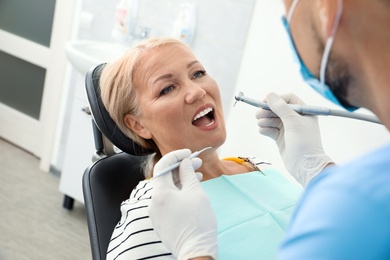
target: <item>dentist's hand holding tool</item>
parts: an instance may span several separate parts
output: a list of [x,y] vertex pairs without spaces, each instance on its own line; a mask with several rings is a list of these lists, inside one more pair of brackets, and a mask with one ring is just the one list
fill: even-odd
[[271,93],[266,96],[266,101],[272,111],[261,109],[257,111],[256,116],[258,120],[259,132],[275,140],[277,144],[283,161],[287,169],[294,177],[298,181],[305,187],[313,177],[322,171],[324,167],[333,162],[330,157],[326,155],[323,149],[317,117],[315,116],[304,116],[300,115],[290,108],[287,104],[303,104],[305,103],[292,93],[279,96],[275,93]]
[[[160,171],[156,172],[156,168],[155,167],[153,177],[158,177],[162,175],[170,172],[174,170],[179,167],[179,166],[181,162],[179,161],[175,163],[174,163],[171,165]],[[206,147],[198,151],[197,151],[191,154],[188,158],[191,159],[195,158],[201,154],[199,153],[201,153],[206,150],[213,148],[211,147]],[[202,176],[198,176],[200,181],[202,178]],[[199,165],[197,168],[200,167]],[[195,166],[194,167],[195,169]]]
[[195,172],[201,165],[201,159],[196,158],[189,159],[191,152],[188,148],[174,151],[163,156],[155,166],[154,171],[154,175],[162,172],[167,168],[179,163],[178,174],[178,179],[172,171],[152,178],[153,192],[151,204],[149,207],[149,214],[155,230],[163,243],[172,253],[178,259],[187,259],[207,256],[217,260],[218,256],[217,237],[217,222],[209,200],[203,189]]

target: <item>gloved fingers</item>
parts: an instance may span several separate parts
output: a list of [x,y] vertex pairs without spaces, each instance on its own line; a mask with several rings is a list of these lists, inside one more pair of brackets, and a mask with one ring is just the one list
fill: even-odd
[[182,187],[180,180],[179,173],[178,169],[175,169],[172,173],[172,177],[174,185],[176,186],[176,188],[180,190]]
[[177,175],[175,176],[172,171],[165,174],[161,175],[157,177],[154,177],[151,179],[151,183],[152,181],[154,191],[153,192],[153,193],[158,191],[156,190],[174,189],[178,189],[177,185],[178,179]]
[[281,94],[280,96],[286,103],[291,104],[305,105],[306,103],[302,101],[299,97],[292,93],[283,93],[285,94]]
[[179,171],[180,181],[183,188],[184,189],[190,189],[194,188],[194,185],[199,185],[199,181],[197,175],[194,170],[192,163],[188,158],[184,159],[183,159],[179,167]]
[[280,118],[278,117],[274,117],[276,118],[262,118],[258,119],[257,124],[259,127],[270,128],[274,128],[281,129],[283,126],[283,124]]
[[266,118],[273,118],[278,117],[275,113],[270,110],[266,109],[263,109],[261,108],[257,110],[255,115],[257,119]]
[[163,156],[156,164],[154,168],[153,175],[154,175],[160,172],[170,166],[180,161],[185,158],[187,158],[191,155],[191,151],[188,149],[183,149],[179,150],[176,150],[169,153]]
[[267,96],[266,100],[268,105],[273,112],[282,120],[289,117],[298,115],[293,109],[289,107],[287,103],[281,97],[276,94],[272,92],[267,95]]
[[199,181],[200,182],[203,178],[203,174],[200,172],[195,172],[197,177]]
[[[174,183],[177,188],[181,190],[182,186],[180,178],[180,174],[181,168],[174,170],[172,174],[173,180]],[[196,157],[191,159],[190,160],[192,167],[192,169],[188,169],[187,171],[193,171],[197,169],[201,166],[202,162],[203,161],[199,158]],[[200,172],[201,176],[200,175],[199,177],[197,173],[197,177],[199,181],[203,178],[203,176]],[[200,177],[200,179],[198,178]]]
[[202,160],[200,158],[196,157],[194,158],[192,158],[191,161],[193,169],[196,170],[202,165]]
[[258,118],[257,124],[259,128],[259,133],[263,135],[267,136],[275,140],[278,138],[280,131],[279,131],[283,126],[281,119],[274,114],[273,113],[271,113],[277,117],[263,118]]
[[279,129],[275,128],[270,128],[264,127],[266,128],[260,127],[259,129],[259,133],[266,136],[271,138],[276,141],[278,138],[280,134],[280,133]]

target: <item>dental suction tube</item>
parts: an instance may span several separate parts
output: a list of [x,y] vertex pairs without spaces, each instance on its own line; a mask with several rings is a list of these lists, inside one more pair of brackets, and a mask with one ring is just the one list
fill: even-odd
[[[346,111],[332,109],[324,107],[314,106],[308,105],[288,104],[293,110],[302,115],[314,115],[333,116],[344,117],[348,118],[361,120],[379,124],[382,124],[376,116],[363,114],[359,113],[354,113]],[[244,96],[243,92],[239,91],[235,96],[236,101],[240,101],[251,105],[256,107],[261,108],[268,110],[271,110],[267,104],[267,103],[260,101]]]

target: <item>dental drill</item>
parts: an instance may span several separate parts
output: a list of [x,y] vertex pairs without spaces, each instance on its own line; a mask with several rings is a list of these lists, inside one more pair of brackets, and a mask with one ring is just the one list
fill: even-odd
[[[334,116],[343,117],[361,120],[379,124],[382,124],[376,116],[363,114],[359,113],[354,113],[346,111],[332,109],[324,107],[308,105],[288,104],[293,110],[302,115],[313,115]],[[235,96],[236,102],[241,101],[256,107],[261,108],[268,110],[271,110],[267,104],[267,103],[260,101],[244,96],[243,92],[239,91]]]

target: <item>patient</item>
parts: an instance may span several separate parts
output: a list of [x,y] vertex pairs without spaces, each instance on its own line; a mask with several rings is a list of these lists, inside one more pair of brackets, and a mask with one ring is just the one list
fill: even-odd
[[[221,259],[272,259],[301,190],[299,186],[287,180],[276,170],[271,167],[253,163],[251,159],[238,157],[220,159],[216,150],[225,142],[226,132],[220,92],[216,81],[209,75],[189,47],[177,40],[168,38],[155,38],[140,42],[119,59],[106,65],[102,72],[100,83],[103,103],[121,131],[143,147],[155,150],[145,168],[146,180],[142,181],[132,192],[129,199],[123,202],[121,206],[122,217],[113,232],[107,254],[107,259],[175,259],[161,241],[153,229],[153,225],[148,216],[148,208],[153,188],[150,181],[155,163],[164,155],[175,150],[187,148],[194,152],[209,146],[213,147],[199,155],[203,162],[198,171],[203,174],[202,185],[209,197],[217,217],[218,227],[219,255]],[[262,247],[257,246],[260,240]]]

